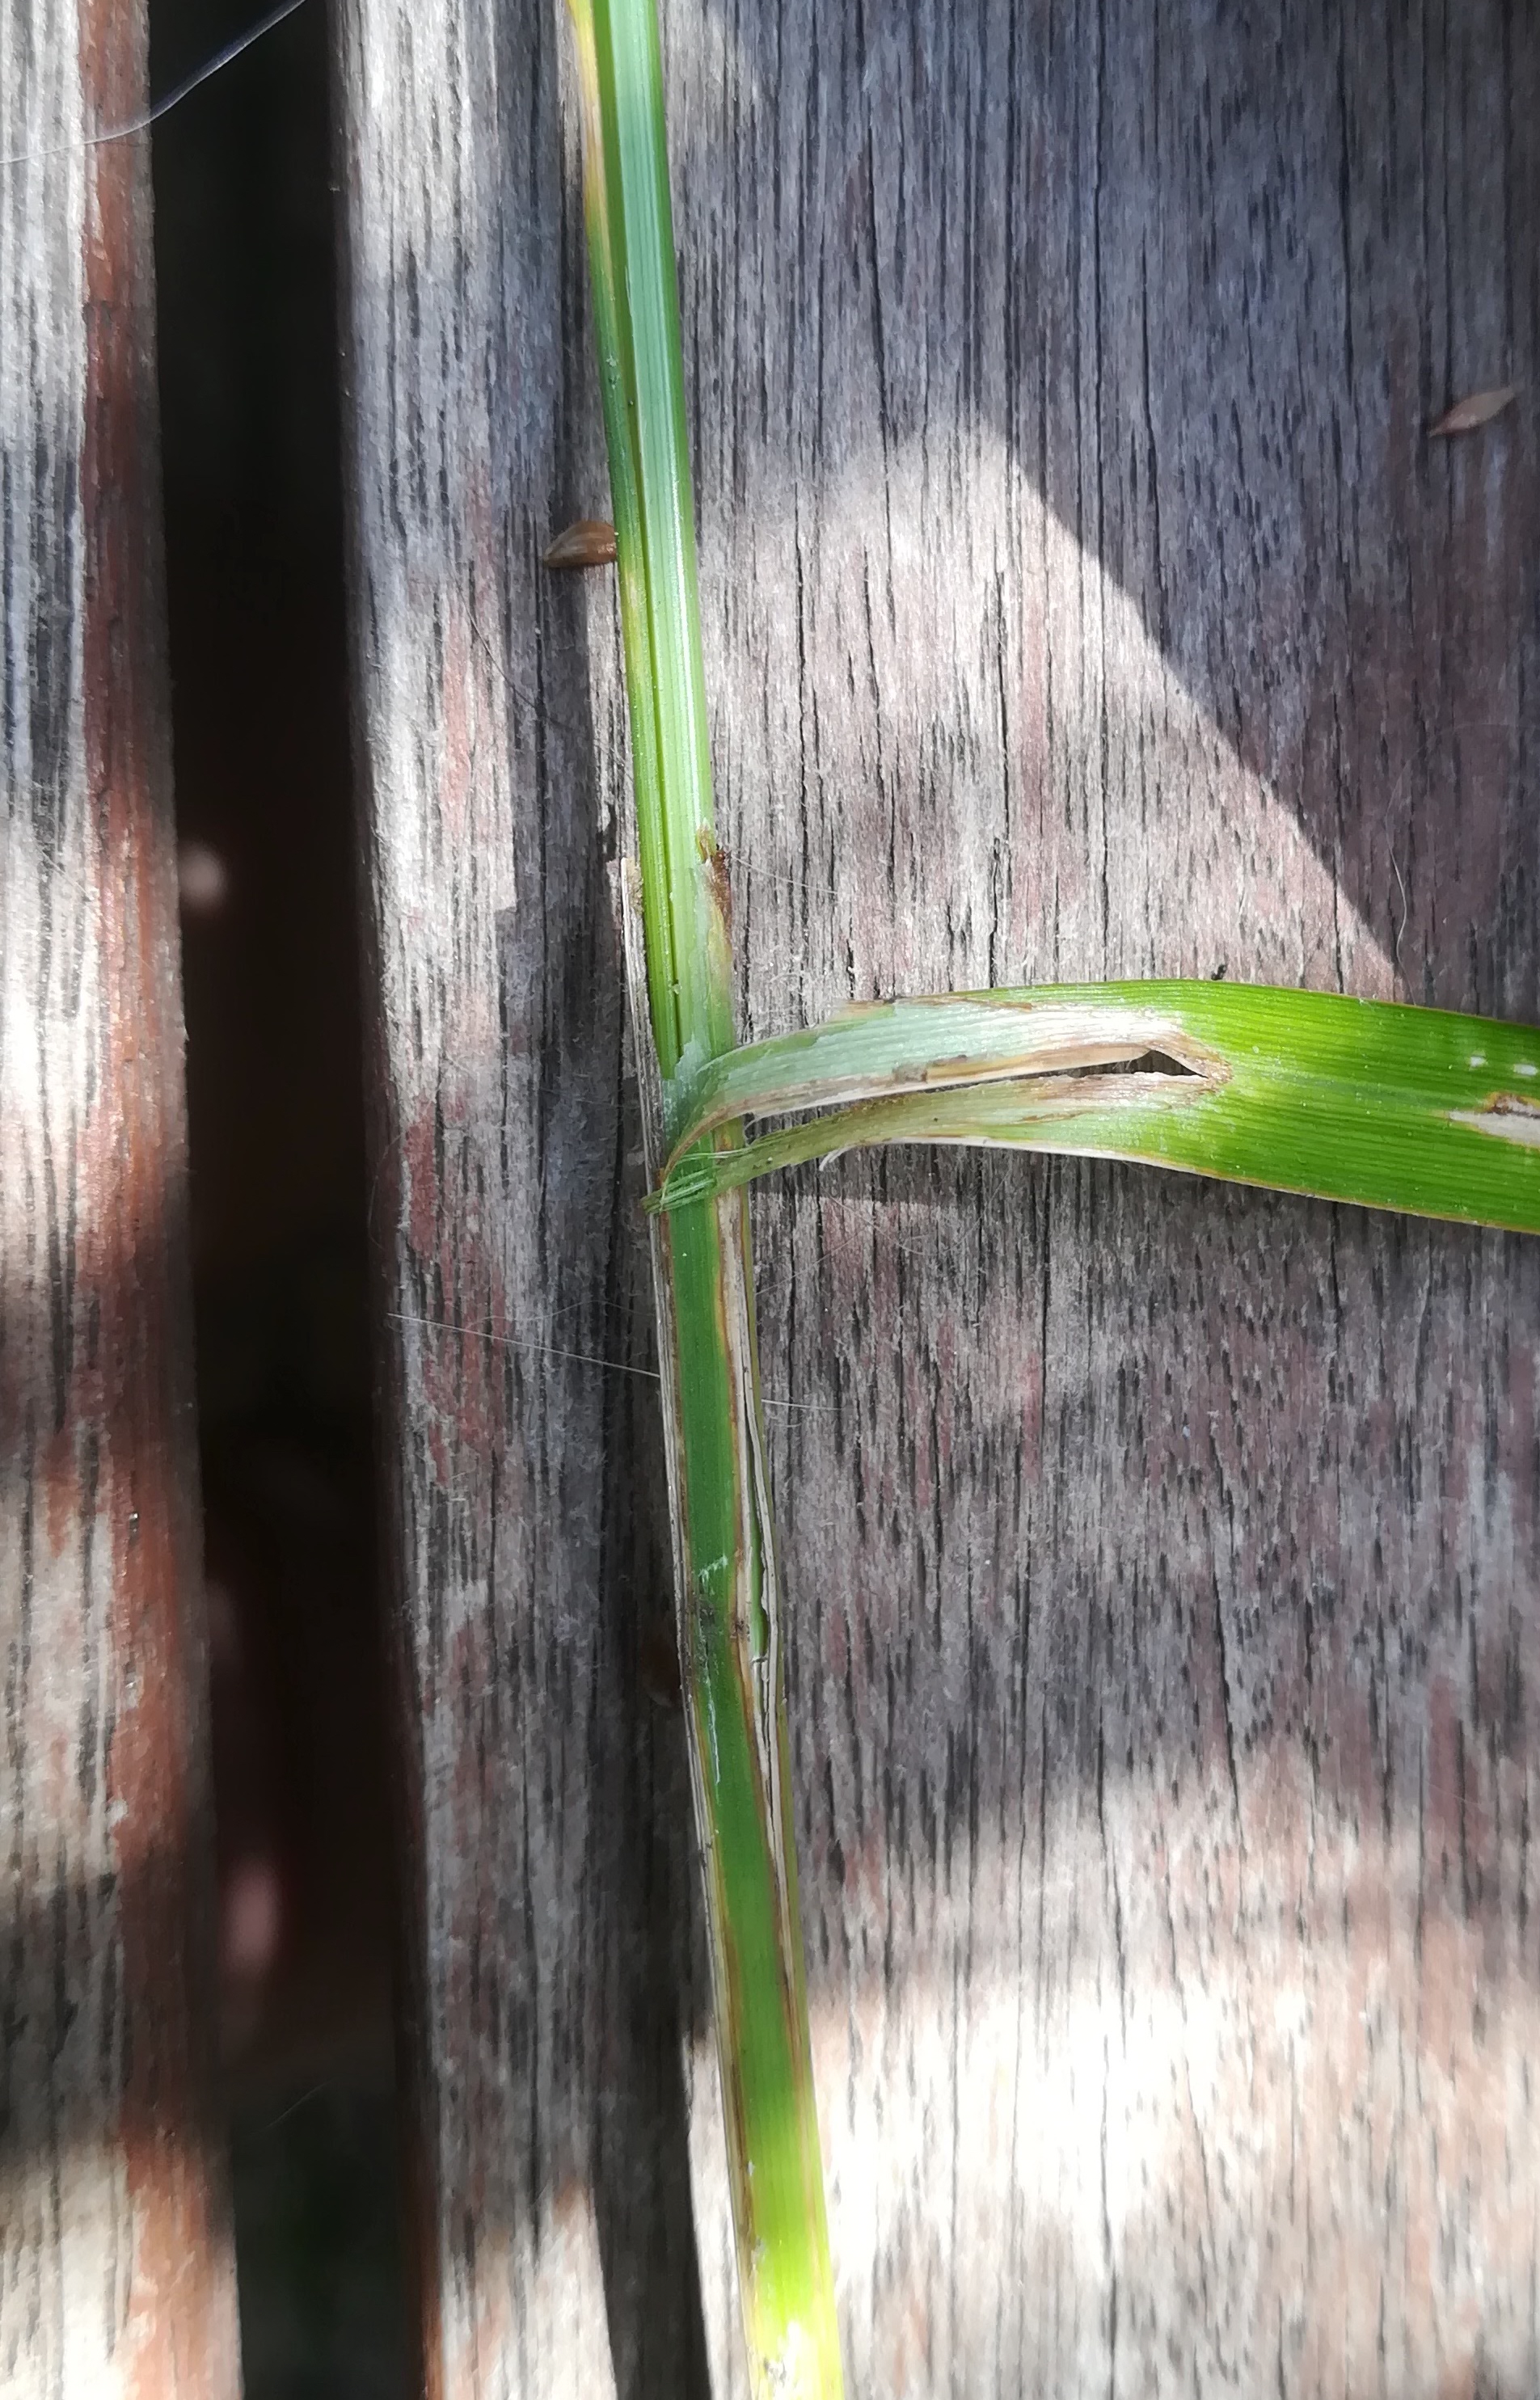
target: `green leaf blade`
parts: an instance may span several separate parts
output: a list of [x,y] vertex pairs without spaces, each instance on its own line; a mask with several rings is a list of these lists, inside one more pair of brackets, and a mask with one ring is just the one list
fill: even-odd
[[[1463,1015],[1261,987],[1154,982],[1088,987],[1051,987],[883,1003],[715,1060],[700,1077],[658,1203],[737,1185],[777,1166],[879,1142],[934,1140],[1110,1155],[1225,1180],[1424,1215],[1540,1232],[1540,1030]],[[729,1115],[776,1115],[797,1109],[815,1113],[725,1158],[702,1152],[701,1138]]]

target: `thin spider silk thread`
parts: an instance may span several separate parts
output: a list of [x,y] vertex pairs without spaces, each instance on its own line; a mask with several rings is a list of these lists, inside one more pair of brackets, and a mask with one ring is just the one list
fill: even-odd
[[131,119],[79,139],[23,152],[0,159],[0,171],[76,151],[88,152],[148,130],[200,87],[220,73],[303,7],[306,0],[280,0],[280,5],[238,36],[167,94]]

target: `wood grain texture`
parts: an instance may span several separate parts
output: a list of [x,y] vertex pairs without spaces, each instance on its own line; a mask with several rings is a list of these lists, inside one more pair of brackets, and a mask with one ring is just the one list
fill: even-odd
[[4,1659],[3,1914],[0,1930],[0,2382],[16,2394],[233,2394],[238,2383],[233,2258],[218,2145],[209,2120],[213,1919],[186,1258],[182,1037],[163,641],[146,143],[85,145],[144,106],[143,14],[110,0],[0,9],[0,720],[5,806],[0,896],[0,1635]]
[[[1529,1866],[1537,1721],[1540,1251],[1520,1242],[1077,1165],[898,1156],[801,1173],[756,1197],[763,1356],[784,1558],[804,1902],[835,2256],[855,2393],[1521,2393],[1540,2381],[1537,1938]],[[745,1032],[772,1031],[855,996],[998,981],[1215,972],[1537,1016],[1534,554],[1540,29],[1511,7],[1235,9],[982,0],[829,11],[782,4],[663,10],[719,805],[733,880]],[[622,724],[610,589],[544,582],[534,561],[550,530],[602,508],[564,78],[542,9],[344,9],[361,731],[380,1007],[380,1181],[395,1445],[429,2358],[438,2392],[701,2388],[692,2269],[669,2281],[678,2230],[664,1978],[680,1956],[675,1753],[629,1676],[657,1555],[630,1531],[631,1386],[551,1350],[643,1362],[618,1087],[620,1032],[600,868],[620,808]],[[718,2144],[696,1981],[686,2033],[702,2320],[712,2390],[740,2391]],[[1517,406],[1456,445],[1424,430],[1461,394],[1514,382]],[[647,2372],[628,2310],[651,2275]]]
[[665,1550],[633,1505],[635,1484],[662,1473],[655,1382],[647,1381],[644,1252],[621,1103],[621,987],[606,872],[614,816],[598,812],[581,589],[540,565],[552,537],[605,498],[584,321],[582,223],[556,114],[564,30],[552,12],[451,7],[405,11],[351,0],[338,11],[356,689],[375,1077],[371,1213],[378,1244],[404,1825],[406,2076],[416,2161],[413,2237],[428,2390],[599,2394],[612,2370],[625,2392],[704,2391],[703,2339],[689,2236],[685,2104],[677,2028],[688,1968],[682,1930],[688,1793],[678,1727],[638,1696],[639,1649],[669,1654]]

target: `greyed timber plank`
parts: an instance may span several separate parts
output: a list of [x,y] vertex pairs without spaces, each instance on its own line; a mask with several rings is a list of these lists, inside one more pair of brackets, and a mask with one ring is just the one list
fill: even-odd
[[416,2171],[412,2237],[429,2391],[602,2395],[613,2370],[627,2393],[705,2390],[703,2339],[690,2236],[679,2019],[689,2007],[683,1903],[688,1795],[678,1726],[638,1693],[638,1650],[671,1656],[665,1549],[635,1508],[637,1484],[662,1472],[655,1383],[647,1381],[646,1267],[621,1107],[621,996],[606,878],[615,818],[599,814],[581,590],[539,565],[550,536],[606,489],[584,320],[582,225],[557,116],[565,28],[552,10],[449,6],[402,10],[348,0],[338,14],[356,698],[374,1049],[372,1219],[378,1249],[406,1890],[404,2078]]
[[[1526,2393],[1536,2387],[1540,1944],[1529,1866],[1540,1701],[1536,1247],[1097,1166],[901,1154],[798,1173],[756,1197],[761,1336],[782,1530],[811,2009],[851,2388],[857,2393]],[[718,804],[730,861],[748,1034],[891,991],[1109,975],[1220,973],[1537,1016],[1534,557],[1540,25],[1505,7],[1238,9],[990,0],[827,9],[663,7]],[[628,1532],[629,1385],[552,1351],[645,1361],[617,1098],[620,1030],[600,869],[621,804],[622,724],[611,589],[541,580],[542,539],[603,506],[568,86],[543,8],[363,4],[343,17],[361,715],[379,1001],[380,1185],[400,1546],[403,1734],[420,1907],[413,1932],[429,2352],[437,2391],[594,2389],[603,2283],[620,2388],[643,2391],[616,2295],[677,2293],[640,2255],[677,2202],[660,2148],[656,2211],[614,2208],[618,2122],[646,2143],[681,1882],[667,1823],[684,1791],[628,1664],[657,1559]],[[700,2286],[713,2390],[743,2389],[699,1982],[684,2026],[702,2080],[690,2134]],[[1451,401],[1512,380],[1517,406],[1459,443],[1425,438]],[[623,1860],[669,1859],[643,1902]]]
[[86,146],[145,105],[143,11],[113,0],[0,7],[0,733],[5,811],[0,863],[0,1645],[4,1680],[0,1834],[0,2384],[15,2394],[234,2395],[238,2384],[233,2259],[220,2146],[211,2120],[212,1905],[204,1653],[184,1225],[183,1046],[164,650],[147,137]]

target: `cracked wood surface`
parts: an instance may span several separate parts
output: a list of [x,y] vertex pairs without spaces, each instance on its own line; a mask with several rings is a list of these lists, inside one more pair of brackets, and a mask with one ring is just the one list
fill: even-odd
[[[1525,2393],[1538,2383],[1540,1937],[1529,1884],[1540,1636],[1535,1550],[1540,1251],[1524,1242],[1068,1163],[897,1156],[801,1172],[755,1196],[762,1343],[784,1561],[803,1897],[834,2247],[853,2392]],[[1512,7],[1288,9],[1266,31],[1220,5],[670,6],[664,30],[720,822],[731,876],[746,1035],[780,1030],[853,998],[990,982],[1216,972],[1537,1016],[1534,529],[1539,26]],[[643,1690],[666,1610],[663,1548],[635,1479],[657,1472],[607,862],[624,810],[613,592],[541,571],[552,536],[605,505],[563,27],[545,7],[346,0],[339,12],[360,757],[376,1018],[375,1205],[394,1531],[419,2300],[436,2393],[742,2390],[675,1723]],[[1463,395],[1513,382],[1518,403],[1474,433],[1429,444],[1425,430]]]
[[8,0],[0,8],[0,1649],[4,1677],[0,1834],[0,2386],[21,2400],[84,2393],[225,2400],[238,2389],[234,2265],[220,2139],[211,2129],[213,1899],[189,1301],[186,1284],[183,1042],[164,643],[147,139],[86,145],[143,110],[143,10],[114,0]]

